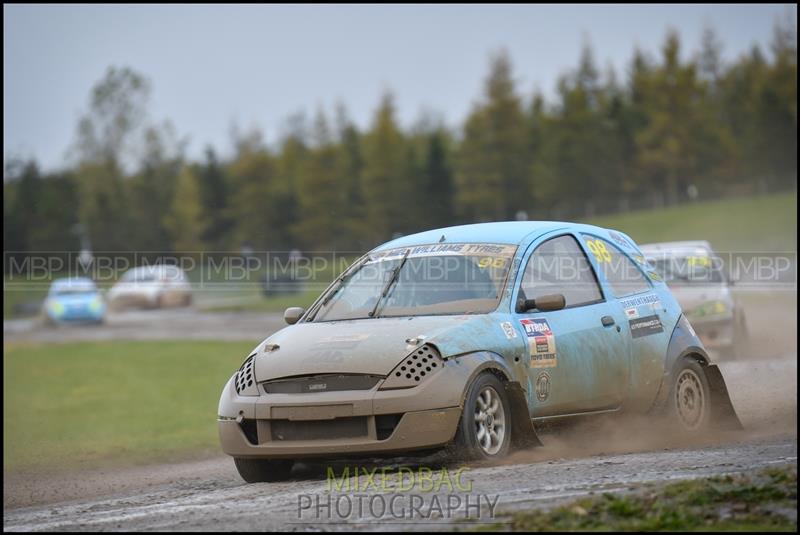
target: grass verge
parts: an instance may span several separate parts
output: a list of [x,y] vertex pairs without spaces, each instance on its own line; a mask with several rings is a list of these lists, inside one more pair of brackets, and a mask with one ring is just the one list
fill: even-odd
[[608,493],[583,499],[553,509],[518,512],[510,515],[510,523],[482,526],[479,531],[753,531],[797,531],[797,470],[794,464],[780,468],[771,468],[757,473],[732,475],[683,481],[662,486],[648,485],[639,491],[625,494]]
[[216,412],[221,388],[257,342],[144,341],[60,344],[4,344],[4,470],[51,469],[70,469],[107,464],[139,464],[195,453],[218,451]]
[[638,243],[685,240],[708,240],[716,250],[723,252],[788,252],[797,250],[797,192],[792,192],[755,197],[691,203],[657,210],[640,211],[593,218],[585,222],[605,227],[617,229],[627,233]]

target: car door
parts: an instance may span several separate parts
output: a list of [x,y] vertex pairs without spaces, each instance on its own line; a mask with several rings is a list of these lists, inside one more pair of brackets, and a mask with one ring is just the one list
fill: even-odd
[[619,239],[619,233],[611,233],[611,239],[616,234],[615,243],[595,234],[582,233],[581,237],[603,285],[607,288],[607,300],[623,312],[623,331],[629,335],[631,380],[628,397],[632,404],[647,408],[655,398],[664,373],[663,363],[673,328],[678,318],[677,310],[670,311],[666,299],[670,298],[663,282],[651,280],[645,273],[646,261],[627,240]]
[[608,302],[594,270],[576,235],[563,233],[539,239],[531,246],[523,259],[524,268],[516,286],[513,303],[552,294],[564,294],[565,309],[543,312],[535,309],[522,312],[516,307],[513,312],[517,326],[527,340],[530,359],[528,374],[532,417],[556,416],[619,408],[625,396],[629,370],[628,338],[621,329],[624,319],[622,309]]

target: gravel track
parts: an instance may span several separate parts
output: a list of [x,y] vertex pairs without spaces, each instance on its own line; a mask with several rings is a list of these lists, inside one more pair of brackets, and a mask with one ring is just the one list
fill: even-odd
[[[796,311],[767,305],[757,310],[748,310],[751,336],[751,358],[719,365],[745,431],[707,436],[687,441],[664,435],[640,422],[596,418],[572,428],[546,430],[542,436],[545,447],[516,452],[498,466],[472,465],[465,473],[465,480],[472,482],[472,492],[423,492],[417,487],[403,495],[419,494],[425,501],[418,514],[407,512],[399,519],[386,512],[379,522],[368,510],[342,518],[326,518],[324,507],[318,516],[313,508],[299,510],[305,499],[350,496],[344,492],[327,493],[326,466],[342,469],[346,463],[296,465],[290,483],[245,485],[238,476],[231,460],[223,456],[166,465],[101,470],[90,469],[75,473],[4,473],[4,529],[8,531],[47,530],[280,530],[304,531],[370,529],[447,529],[463,525],[464,505],[440,516],[430,516],[434,494],[444,504],[449,500],[485,497],[497,501],[495,513],[525,507],[546,507],[590,493],[627,491],[645,484],[755,470],[770,466],[796,464],[797,378]],[[42,342],[87,339],[149,338],[258,339],[281,327],[279,314],[199,313],[189,310],[128,312],[110,319],[107,326],[69,329],[24,328],[4,323],[5,342]],[[436,456],[423,459],[398,459],[366,465],[392,470],[399,466],[447,467],[452,472],[459,469]],[[371,488],[359,493],[365,501],[387,493]],[[484,507],[480,519],[490,522],[491,516]]]

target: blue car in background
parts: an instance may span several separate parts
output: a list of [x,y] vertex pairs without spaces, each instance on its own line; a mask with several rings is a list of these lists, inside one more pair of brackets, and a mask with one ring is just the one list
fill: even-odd
[[93,281],[87,278],[66,278],[56,280],[52,283],[47,297],[44,303],[44,311],[45,320],[50,323],[84,322],[103,323],[106,309],[102,294]]

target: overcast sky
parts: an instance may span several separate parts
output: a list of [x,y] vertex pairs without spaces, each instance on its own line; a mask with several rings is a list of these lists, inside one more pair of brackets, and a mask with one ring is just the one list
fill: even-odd
[[400,121],[407,127],[426,109],[437,110],[451,127],[459,124],[480,94],[490,54],[503,46],[511,53],[519,88],[527,97],[535,87],[552,96],[558,75],[577,64],[581,45],[588,40],[601,67],[611,62],[623,76],[635,45],[656,56],[668,27],[679,31],[686,54],[697,50],[704,25],[712,25],[724,45],[724,58],[730,61],[757,43],[767,48],[776,19],[797,16],[796,6],[769,5],[563,6],[397,5],[381,6],[4,6],[4,156],[34,157],[47,169],[60,168],[74,135],[77,118],[86,108],[90,89],[110,65],[130,66],[152,81],[151,119],[171,119],[179,134],[190,136],[189,157],[197,157],[208,143],[227,154],[230,149],[230,127],[235,120],[241,127],[258,126],[264,130],[268,142],[275,142],[288,115],[303,110],[311,116],[320,105],[330,111],[338,100],[344,103],[359,126],[366,126],[384,88],[394,90]]

